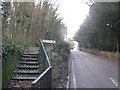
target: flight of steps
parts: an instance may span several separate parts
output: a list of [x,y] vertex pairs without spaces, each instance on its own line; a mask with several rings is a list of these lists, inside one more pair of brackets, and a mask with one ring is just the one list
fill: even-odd
[[40,74],[38,71],[39,65],[38,58],[38,54],[36,53],[24,53],[24,54],[20,60],[19,64],[14,71],[14,75],[13,76],[8,87],[9,88],[30,88],[31,86],[31,82],[35,80]]

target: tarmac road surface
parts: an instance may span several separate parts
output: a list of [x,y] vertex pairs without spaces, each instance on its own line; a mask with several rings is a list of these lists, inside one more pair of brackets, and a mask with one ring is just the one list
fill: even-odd
[[117,61],[108,59],[98,56],[88,53],[76,50],[71,49],[73,50],[71,50],[69,61],[70,60],[70,88],[118,88],[118,63]]

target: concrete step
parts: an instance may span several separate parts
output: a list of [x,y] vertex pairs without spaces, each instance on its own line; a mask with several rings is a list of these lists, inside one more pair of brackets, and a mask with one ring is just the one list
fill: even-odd
[[[21,87],[26,89],[27,88],[31,87],[32,80],[33,82],[40,74],[39,70],[38,72],[39,65],[40,67],[38,60],[38,56],[39,56],[38,52],[25,52],[23,56],[22,54],[22,58],[21,58],[19,63],[15,69],[14,72],[14,74],[10,82],[9,88],[10,86],[10,88],[14,88],[20,87],[21,89]],[[17,89],[13,89],[15,90]]]
[[[18,90],[24,89],[25,90],[29,90],[30,87],[31,89],[31,84],[27,84],[23,83],[24,84],[19,84],[12,86],[13,85],[9,86],[9,90]],[[20,88],[21,88],[22,89],[20,89]]]
[[24,55],[40,55],[37,53],[24,53]]
[[25,65],[27,66],[23,65],[21,66],[19,66],[18,69],[38,69],[39,68],[38,64],[37,66],[29,66]]
[[38,74],[16,74],[15,77],[38,77],[40,75]]
[[19,60],[28,61],[38,61],[38,58],[22,58]]
[[38,70],[17,70],[19,71],[14,71],[15,73],[20,74],[39,74]]
[[16,77],[12,77],[12,80],[34,80],[38,77],[34,77],[32,76],[33,77],[28,76],[30,77],[24,77],[20,76],[22,77],[18,76],[14,76]]
[[[30,80],[28,81],[28,80],[11,80],[9,85],[7,86],[12,89],[11,90],[17,90],[13,88],[27,88],[27,87],[31,87],[31,84],[33,80]],[[17,89],[18,90],[18,89]]]
[[33,62],[32,60],[31,62],[25,61],[26,62],[22,61],[21,60],[20,64],[24,64],[31,65],[38,65],[40,63],[36,61]]
[[39,56],[37,55],[22,55],[22,57],[26,57],[33,58],[37,58]]

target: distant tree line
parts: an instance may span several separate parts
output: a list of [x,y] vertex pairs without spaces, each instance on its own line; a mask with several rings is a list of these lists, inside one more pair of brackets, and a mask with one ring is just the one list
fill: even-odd
[[74,39],[79,42],[79,46],[81,47],[93,49],[97,49],[107,51],[120,51],[119,48],[118,44],[119,42],[118,36],[120,35],[119,28],[120,30],[120,19],[118,14],[120,13],[120,4],[117,2],[98,2],[96,3],[92,6],[91,6],[89,14],[84,22],[80,27],[76,34],[75,35]]

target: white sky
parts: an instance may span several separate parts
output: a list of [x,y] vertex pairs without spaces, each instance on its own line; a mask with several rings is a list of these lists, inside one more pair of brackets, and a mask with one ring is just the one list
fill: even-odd
[[[58,5],[59,3],[59,9],[58,13],[61,15],[59,16],[63,18],[63,22],[67,27],[68,33],[67,31],[67,36],[68,38],[72,38],[77,30],[79,29],[79,27],[83,22],[87,15],[89,15],[89,6],[82,2],[82,1],[86,2],[84,1],[90,1],[88,0],[49,0],[50,1],[55,4]],[[49,1],[47,0],[45,0],[43,1]],[[35,0],[38,1],[40,0]]]
[[68,38],[72,38],[77,30],[79,29],[79,27],[83,22],[86,17],[86,15],[89,15],[89,9],[88,5],[87,5],[80,0],[60,0],[60,3],[59,12],[61,16],[62,18],[63,16],[63,23],[65,23],[67,27],[68,31],[68,35],[67,33],[68,37],[67,35]]

